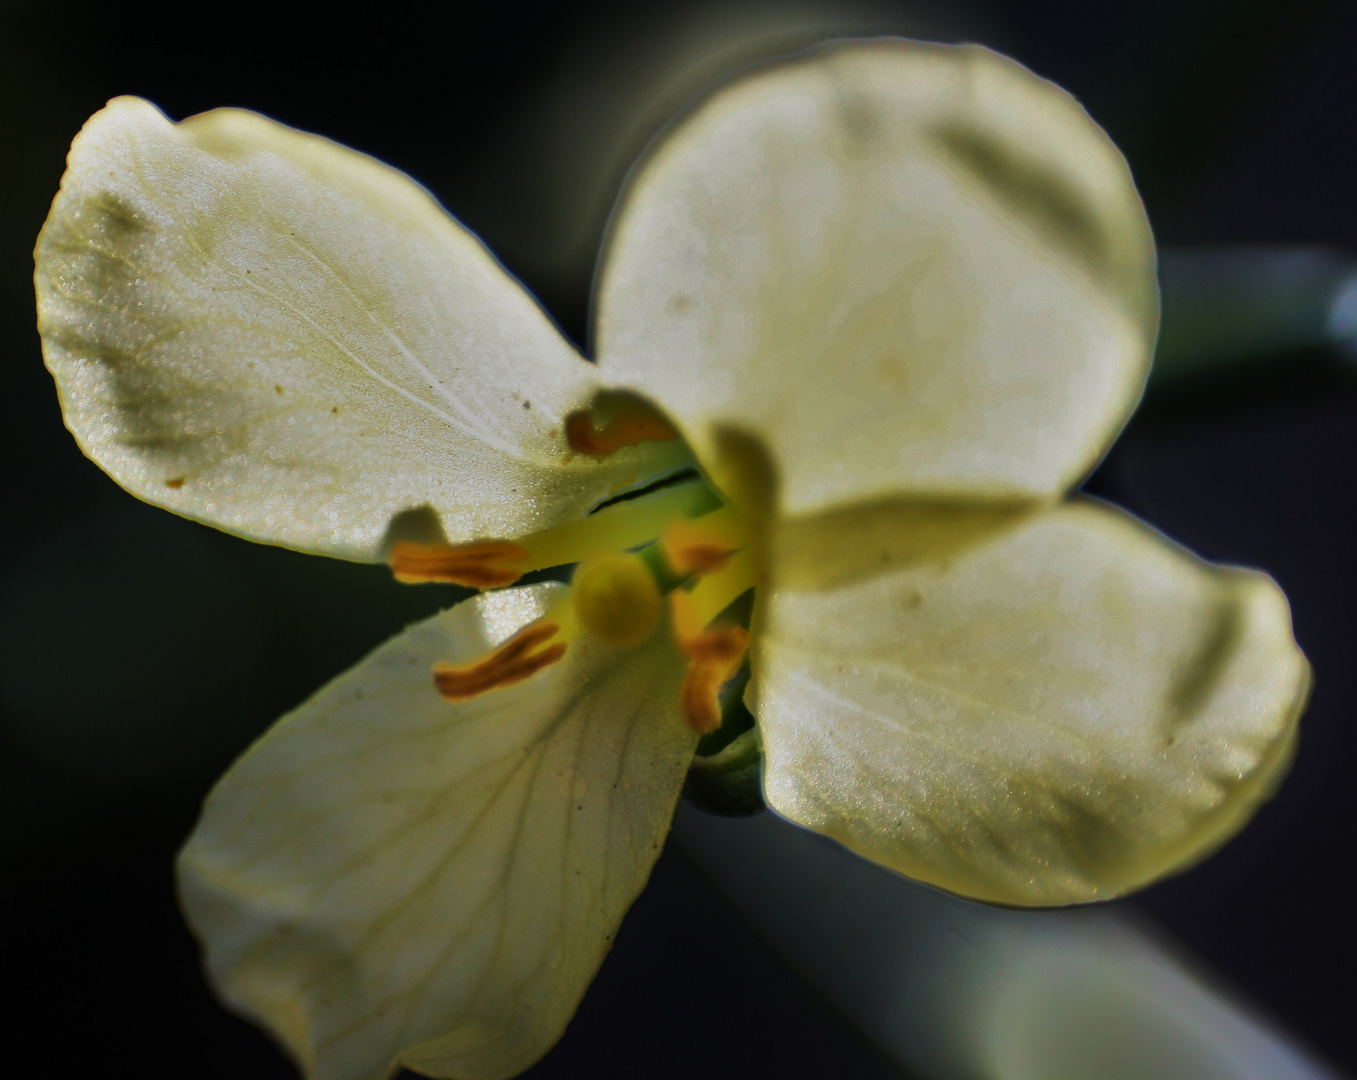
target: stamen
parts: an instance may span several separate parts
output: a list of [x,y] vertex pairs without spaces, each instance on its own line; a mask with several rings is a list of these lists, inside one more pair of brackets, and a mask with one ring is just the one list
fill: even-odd
[[704,513],[720,505],[718,498],[702,480],[691,480],[647,495],[617,503],[598,512],[520,539],[526,553],[521,572],[578,562],[592,557],[637,546],[658,537],[671,519]]
[[718,571],[726,566],[734,552],[744,547],[747,542],[743,519],[733,507],[728,506],[695,520],[679,517],[673,518],[667,524],[661,539],[661,545],[668,563],[678,577],[687,577],[696,573],[704,574]]
[[568,414],[565,423],[567,440],[572,449],[597,457],[606,456],[620,449],[646,441],[667,442],[678,437],[677,432],[656,412],[642,401],[628,397],[618,403],[611,416],[607,417],[602,428],[595,427],[595,413],[589,409]]
[[447,582],[480,589],[496,588],[511,584],[525,572],[526,549],[518,544],[500,540],[484,540],[454,545],[443,543],[421,543],[401,540],[395,544],[388,560],[396,579],[404,583]]
[[701,616],[690,594],[679,591],[670,595],[676,639],[690,660],[680,691],[680,711],[686,725],[697,734],[706,735],[721,726],[720,688],[738,671],[749,645],[749,631],[738,625],[702,629]]
[[533,652],[558,634],[560,623],[544,618],[529,624],[486,656],[469,665],[456,666],[444,663],[436,664],[433,669],[434,684],[444,700],[459,701],[478,696],[490,690],[521,682],[540,670],[557,662],[565,655],[567,644],[559,642]]

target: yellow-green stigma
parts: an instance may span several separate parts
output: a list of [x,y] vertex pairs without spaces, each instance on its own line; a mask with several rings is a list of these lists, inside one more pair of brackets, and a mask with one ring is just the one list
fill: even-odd
[[614,552],[581,562],[574,574],[572,600],[582,629],[615,646],[628,647],[639,645],[650,637],[659,623],[662,605],[661,593],[654,576],[641,558],[631,552]]

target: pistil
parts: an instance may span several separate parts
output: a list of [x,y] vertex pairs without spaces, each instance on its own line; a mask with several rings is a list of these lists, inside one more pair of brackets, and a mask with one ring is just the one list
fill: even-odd
[[602,640],[619,647],[633,647],[650,638],[659,622],[662,605],[660,589],[650,570],[638,556],[624,552],[617,552],[581,563],[572,577],[572,599],[581,626]]

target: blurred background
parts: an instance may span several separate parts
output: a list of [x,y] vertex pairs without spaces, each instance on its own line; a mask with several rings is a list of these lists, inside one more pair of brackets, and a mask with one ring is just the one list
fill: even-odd
[[[1293,245],[1357,252],[1357,3],[1326,0],[880,0],[622,3],[605,0],[384,5],[342,17],[333,5],[0,0],[0,506],[0,906],[8,931],[0,965],[9,1046],[31,1048],[57,1077],[131,1066],[142,1077],[284,1078],[296,1075],[265,1037],[215,1006],[173,902],[170,863],[211,780],[269,723],[396,630],[456,599],[455,591],[399,588],[382,568],[352,566],[246,544],[137,503],[82,457],[63,427],[34,327],[31,252],[76,130],[111,95],[142,94],[176,119],[219,105],[245,106],[383,158],[422,181],[539,296],[569,336],[586,346],[590,277],[608,211],[629,164],[668,117],[715,77],[826,37],[884,32],[993,45],[1074,92],[1128,155],[1162,246]],[[1089,485],[1209,558],[1267,568],[1284,586],[1317,681],[1293,775],[1245,833],[1204,864],[1119,906],[1151,922],[1218,982],[1343,1071],[1357,1072],[1351,980],[1357,949],[1353,916],[1357,666],[1351,660],[1357,604],[1357,382],[1339,348],[1306,346],[1159,383]],[[530,1076],[885,1077],[900,1074],[759,942],[679,850],[667,851],[564,1041]]]

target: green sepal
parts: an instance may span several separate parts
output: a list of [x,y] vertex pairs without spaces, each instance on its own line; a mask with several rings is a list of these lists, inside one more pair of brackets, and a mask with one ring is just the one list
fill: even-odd
[[757,728],[751,727],[722,749],[713,754],[695,756],[689,768],[683,789],[685,799],[698,808],[717,815],[731,817],[750,816],[766,809],[762,786],[763,754]]

